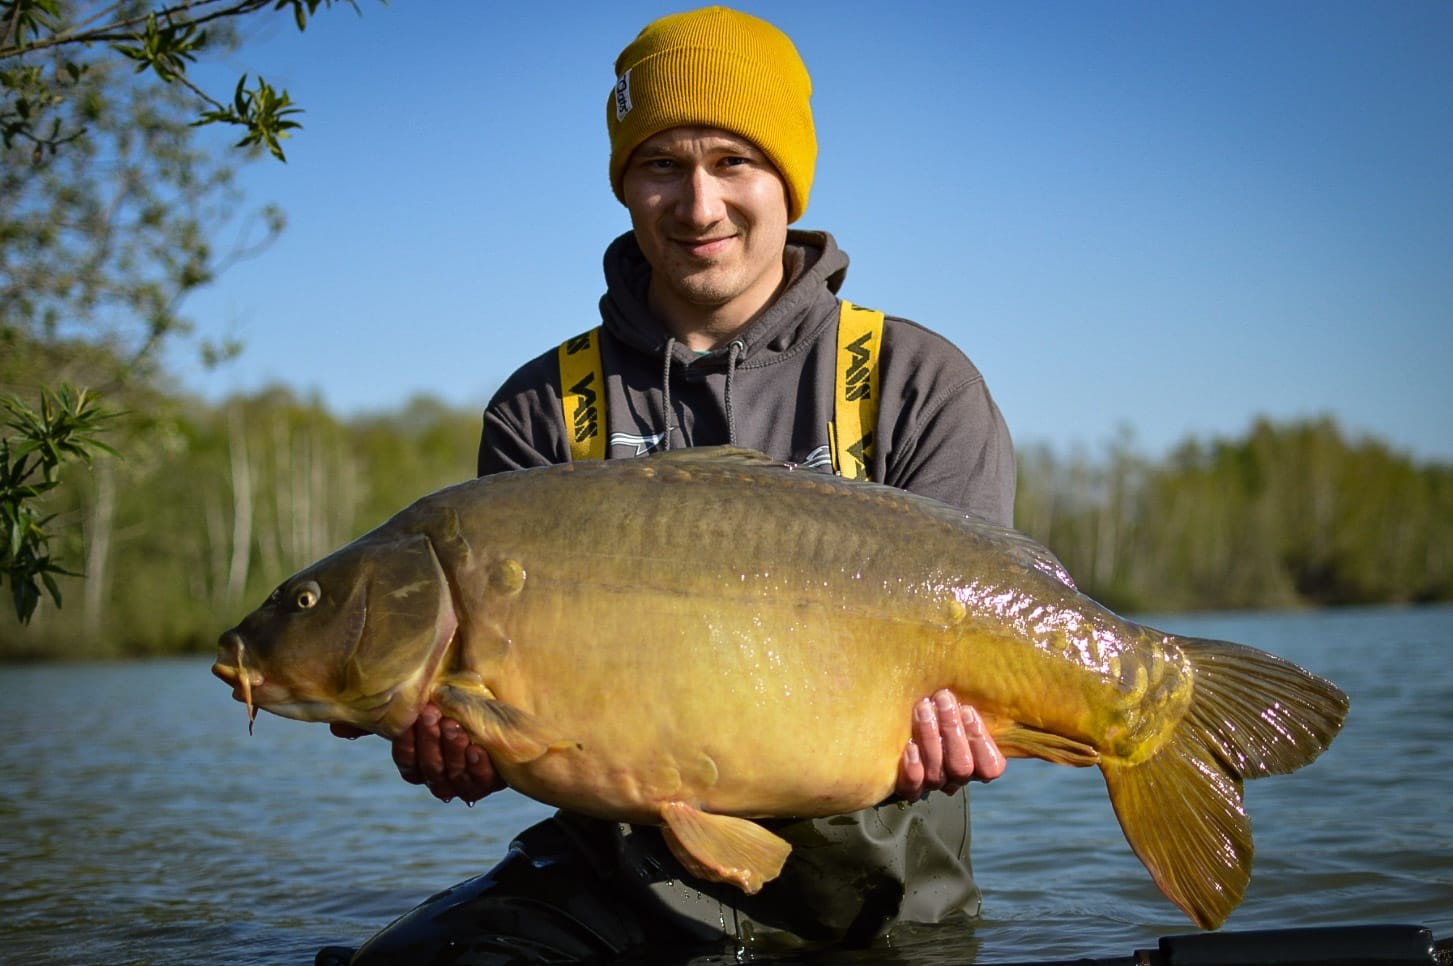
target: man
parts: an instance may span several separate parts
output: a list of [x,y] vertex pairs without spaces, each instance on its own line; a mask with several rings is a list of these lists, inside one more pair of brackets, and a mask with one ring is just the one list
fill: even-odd
[[[594,455],[622,458],[679,447],[731,443],[811,466],[870,478],[958,505],[1004,525],[1011,523],[1014,483],[1013,449],[1003,421],[974,365],[945,340],[906,320],[868,315],[870,335],[850,343],[877,393],[874,421],[850,447],[836,406],[844,320],[861,318],[836,299],[848,262],[827,233],[788,231],[807,206],[816,154],[808,74],[789,38],[768,23],[725,8],[714,7],[655,20],[621,53],[607,110],[612,188],[631,214],[632,229],[606,251],[602,328],[526,364],[505,383],[485,410],[478,469],[481,475]],[[673,858],[656,829],[618,825],[564,812],[522,833],[497,869],[436,896],[373,938],[353,963],[562,961],[703,942],[793,945],[870,942],[898,922],[937,923],[976,916],[980,899],[968,868],[967,794],[953,794],[965,781],[993,779],[1005,762],[974,712],[944,690],[910,708],[913,738],[899,763],[898,800],[851,815],[773,826],[794,848],[782,874],[755,896],[691,878]],[[455,724],[428,707],[392,749],[403,777],[441,796],[476,800],[501,787],[488,759]],[[592,346],[599,355],[578,382],[561,374],[572,345]],[[603,453],[580,448],[594,437]]]

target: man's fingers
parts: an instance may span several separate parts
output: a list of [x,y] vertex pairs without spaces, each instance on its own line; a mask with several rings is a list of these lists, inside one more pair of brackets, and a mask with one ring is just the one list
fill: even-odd
[[466,755],[470,743],[469,737],[455,720],[446,717],[440,724],[441,739],[440,750],[445,782],[450,786],[457,789],[468,781]]
[[392,742],[392,757],[403,779],[413,784],[424,784],[435,798],[448,802],[457,797],[471,803],[505,787],[487,754],[472,743],[469,735],[457,721],[445,717],[435,705],[424,705],[416,720]]
[[431,706],[425,706],[412,726],[405,729],[392,743],[392,756],[395,764],[404,780],[413,784],[424,784],[442,778],[442,762],[438,747],[438,733],[439,711]]
[[973,766],[972,780],[987,782],[997,778],[1006,770],[1007,762],[993,738],[988,732],[980,715],[971,707],[963,706],[961,710],[962,726],[968,739]]
[[481,748],[471,745],[466,752],[466,771],[456,790],[461,798],[469,805],[490,794],[506,787],[504,782],[496,773],[488,756]]
[[901,757],[895,793],[898,798],[908,801],[916,800],[922,795],[924,772],[917,742],[911,740],[907,744]]
[[934,693],[933,699],[942,746],[943,774],[941,784],[942,789],[950,794],[974,776],[975,766],[972,747],[966,733],[960,705],[955,695],[946,688]]
[[924,698],[914,708],[913,739],[917,745],[923,772],[921,784],[926,790],[941,787],[943,780],[943,751],[939,728],[939,716],[931,699]]

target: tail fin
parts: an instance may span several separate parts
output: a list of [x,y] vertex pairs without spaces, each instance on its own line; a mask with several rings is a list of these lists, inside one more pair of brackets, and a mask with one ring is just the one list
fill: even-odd
[[1195,691],[1188,711],[1168,741],[1153,757],[1137,765],[1119,764],[1106,758],[1101,765],[1114,809],[1129,843],[1160,889],[1201,928],[1217,929],[1241,900],[1249,879],[1253,848],[1249,821],[1242,806],[1242,780],[1290,772],[1313,761],[1340,730],[1349,705],[1346,695],[1329,682],[1271,654],[1233,643],[1194,639],[1177,640],[1195,668]]

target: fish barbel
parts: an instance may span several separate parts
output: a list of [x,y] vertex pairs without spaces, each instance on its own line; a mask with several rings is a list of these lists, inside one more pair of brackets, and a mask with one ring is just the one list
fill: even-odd
[[252,706],[297,719],[346,723],[393,738],[431,701],[462,724],[511,787],[544,802],[608,820],[657,825],[688,872],[754,892],[778,873],[791,847],[753,819],[837,815],[880,803],[892,793],[914,701],[945,686],[978,710],[1004,754],[1100,768],[1125,837],[1164,894],[1201,927],[1216,928],[1238,904],[1249,880],[1253,844],[1241,794],[1242,780],[1291,771],[1313,760],[1339,731],[1347,698],[1332,684],[1284,660],[1243,645],[1173,636],[1121,618],[1080,593],[1052,553],[1026,536],[921,496],[796,468],[753,453],[718,448],[688,450],[634,460],[575,463],[494,475],[438,491],[283,583],[262,606],[221,637],[215,672]]

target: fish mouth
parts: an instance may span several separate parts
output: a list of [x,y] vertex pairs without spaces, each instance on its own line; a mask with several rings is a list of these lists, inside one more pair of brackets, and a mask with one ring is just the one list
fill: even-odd
[[252,734],[257,710],[253,692],[265,683],[265,678],[259,670],[247,668],[244,663],[246,646],[240,635],[234,630],[226,633],[219,642],[219,657],[212,667],[213,674],[233,687],[233,698],[245,704],[247,713],[249,734]]

